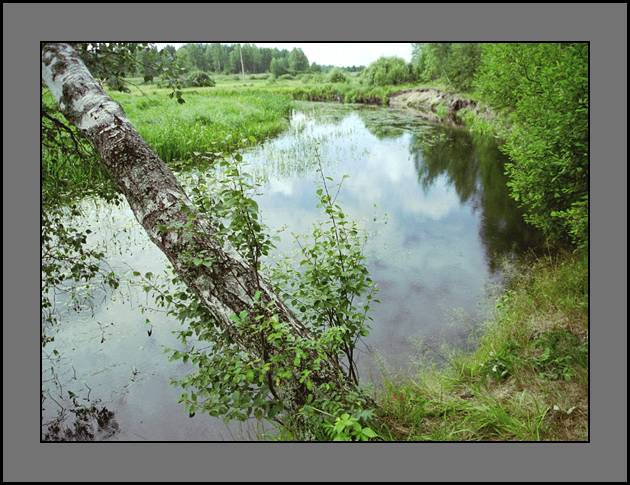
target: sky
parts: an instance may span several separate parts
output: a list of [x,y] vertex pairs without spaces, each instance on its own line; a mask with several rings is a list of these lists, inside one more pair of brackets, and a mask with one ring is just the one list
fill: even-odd
[[[289,49],[300,48],[304,51],[310,62],[314,62],[318,64],[339,66],[368,65],[381,56],[396,56],[401,57],[407,61],[411,60],[412,47],[410,43],[253,43],[260,47],[273,47]],[[157,43],[157,47],[160,49],[169,44],[178,48],[184,43]]]

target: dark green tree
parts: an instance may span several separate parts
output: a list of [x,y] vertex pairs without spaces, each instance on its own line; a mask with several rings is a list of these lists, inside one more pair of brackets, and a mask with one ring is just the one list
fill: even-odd
[[288,59],[289,70],[295,72],[303,72],[309,70],[309,63],[308,59],[304,53],[301,49],[294,48],[291,52]]
[[512,196],[524,207],[528,221],[543,231],[554,242],[572,241],[578,245],[586,245],[588,232],[588,180],[589,176],[588,115],[589,104],[588,61],[588,45],[584,43],[528,43],[524,44],[485,44],[477,84],[480,93],[496,108],[508,111],[511,124],[505,132],[506,143],[503,148],[512,161],[507,164],[508,182]]

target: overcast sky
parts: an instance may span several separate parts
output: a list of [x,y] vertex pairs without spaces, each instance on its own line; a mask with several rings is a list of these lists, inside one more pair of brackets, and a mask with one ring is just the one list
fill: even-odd
[[[296,47],[302,49],[311,63],[316,62],[317,64],[341,66],[364,65],[369,64],[381,56],[398,56],[403,58],[407,61],[411,60],[412,47],[410,43],[253,43],[261,47],[273,47],[289,49]],[[157,43],[158,48],[160,49],[169,44],[178,48],[184,43]]]

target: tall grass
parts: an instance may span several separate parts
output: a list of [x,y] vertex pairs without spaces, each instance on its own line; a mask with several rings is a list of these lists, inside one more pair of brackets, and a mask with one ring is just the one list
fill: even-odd
[[138,130],[141,135],[165,162],[188,159],[194,152],[215,151],[229,152],[232,145],[229,139],[236,140],[252,138],[258,142],[278,133],[287,127],[291,103],[290,97],[282,95],[269,96],[259,92],[238,91],[233,93],[211,88],[198,88],[184,91],[185,104],[179,104],[168,96],[169,91],[162,89],[149,90],[146,94],[130,93],[111,93],[114,99],[119,102],[130,120]]

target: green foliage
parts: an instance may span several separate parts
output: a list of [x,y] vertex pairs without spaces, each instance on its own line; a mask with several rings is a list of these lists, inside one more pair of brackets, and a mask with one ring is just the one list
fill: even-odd
[[435,112],[440,119],[440,120],[444,120],[448,117],[449,111],[449,109],[447,105],[443,103],[439,103],[435,108]]
[[576,367],[587,368],[588,364],[588,347],[586,342],[582,342],[580,338],[566,329],[557,329],[546,332],[536,339],[534,343],[535,348],[542,352],[534,360],[535,368],[543,378],[554,380],[562,379],[569,382],[575,375],[575,371]]
[[241,89],[220,91],[216,88],[198,88],[198,91],[185,90],[187,104],[179,105],[169,102],[166,92],[162,90],[146,96],[132,94],[112,93],[115,100],[120,102],[130,120],[137,128],[142,137],[158,154],[167,163],[178,161],[189,162],[195,152],[201,153],[208,151],[230,152],[236,149],[234,140],[254,138],[259,141],[278,133],[288,125],[287,119],[291,104],[291,99],[281,93],[272,97],[262,92],[249,91]]
[[504,149],[512,161],[506,167],[510,179],[508,183],[513,197],[525,208],[527,221],[541,229],[553,243],[570,241],[579,247],[587,244],[588,228],[588,178],[589,170],[588,147],[588,46],[584,44],[545,43],[541,44],[488,44],[484,46],[483,59],[477,82],[480,92],[496,108],[509,110],[510,127],[504,135],[506,139]]
[[302,50],[298,48],[294,48],[289,55],[288,59],[289,69],[294,72],[303,72],[309,70],[309,63],[308,59]]
[[490,139],[494,137],[496,133],[496,123],[491,120],[484,117],[474,110],[467,108],[463,108],[457,112],[457,116],[470,131],[473,135],[483,139]]
[[579,247],[587,245],[588,226],[588,46],[584,43],[490,43],[486,44],[466,43],[427,43],[414,45],[412,64],[419,79],[425,82],[439,80],[457,89],[466,91],[476,87],[480,98],[496,110],[502,111],[506,122],[502,129],[475,118],[474,113],[461,113],[465,122],[481,131],[496,131],[505,142],[503,149],[512,161],[506,167],[512,197],[525,209],[526,220],[544,232],[551,244],[571,243]]
[[135,74],[140,74],[145,82],[151,82],[159,75],[171,91],[170,97],[175,98],[177,102],[181,104],[185,102],[181,94],[181,76],[185,70],[179,63],[177,57],[172,55],[172,50],[163,50],[159,52],[153,44],[147,43],[120,43],[108,42],[106,43],[71,43],[94,78],[106,83],[110,89],[122,92],[129,92],[129,78]]
[[413,80],[413,72],[410,66],[402,58],[394,57],[382,57],[371,64],[362,72],[361,77],[366,80],[367,84],[371,86],[382,86],[403,84]]
[[109,200],[116,197],[117,192],[111,179],[91,145],[84,139],[79,130],[68,124],[56,105],[51,94],[47,90],[42,92],[41,143],[41,173],[43,206],[55,206],[75,201],[84,197],[96,196],[105,198]]
[[423,81],[431,81],[440,80],[459,90],[467,91],[473,87],[473,82],[481,60],[481,44],[475,43],[418,43],[413,45],[412,63],[416,77]]
[[307,321],[317,333],[333,332],[349,364],[347,373],[354,383],[358,385],[358,373],[354,363],[354,352],[358,339],[368,333],[367,323],[370,319],[368,312],[374,297],[375,286],[369,275],[362,252],[363,242],[357,222],[349,221],[341,208],[335,201],[341,187],[340,183],[334,196],[329,190],[329,183],[333,180],[324,175],[320,166],[319,170],[322,178],[322,184],[316,191],[319,201],[318,205],[327,216],[327,221],[314,227],[309,244],[295,237],[300,248],[302,258],[297,267],[286,266],[275,272],[274,279],[281,289],[281,295],[296,309],[301,320]]
[[329,72],[327,77],[327,81],[331,83],[345,83],[349,81],[349,80],[348,76],[340,69],[336,68]]
[[135,74],[138,68],[138,58],[146,52],[153,51],[152,45],[146,43],[70,43],[77,52],[94,78],[102,80],[107,80],[108,84],[120,87],[125,86],[124,77]]
[[198,70],[208,72],[232,74],[240,73],[243,68],[246,73],[261,73],[270,72],[277,77],[289,71],[293,73],[306,71],[310,68],[308,59],[301,49],[294,49],[290,51],[286,49],[259,47],[253,44],[192,43],[187,43],[177,49],[176,56],[188,70]]
[[[375,291],[361,251],[363,238],[356,223],[350,222],[336,202],[337,191],[333,197],[329,191],[331,179],[322,175],[322,183],[316,194],[327,220],[315,226],[310,243],[297,238],[302,258],[296,267],[287,263],[266,269],[277,292],[309,331],[309,338],[302,337],[276,315],[273,302],[263,302],[261,290],[254,293],[250,309],[231,316],[233,332],[218,326],[200,302],[177,277],[172,281],[179,286],[174,292],[148,283],[145,290],[154,294],[156,302],[185,325],[179,334],[184,350],[171,350],[171,358],[193,363],[195,372],[177,381],[184,391],[180,400],[191,416],[200,411],[227,419],[243,420],[252,417],[276,421],[291,439],[331,439],[329,425],[338,426],[334,436],[363,440],[377,437],[368,426],[364,409],[369,407],[364,397],[355,390],[359,383],[354,352],[359,338],[368,332],[369,311]],[[199,155],[199,163],[211,163],[218,170],[196,172],[191,196],[202,213],[210,213],[218,239],[226,241],[254,268],[257,285],[262,284],[263,260],[274,244],[261,222],[254,196],[258,186],[243,169],[238,150],[230,160],[216,149]],[[207,254],[183,255],[192,269],[217,264]],[[299,401],[287,400],[281,391],[297,384],[301,390]],[[336,371],[321,379],[324,361]],[[241,148],[253,141],[245,139],[230,141]],[[236,335],[249,341],[245,347],[237,343]],[[186,231],[193,231],[192,220],[183,225]]]
[[334,424],[328,424],[327,427],[332,441],[367,441],[372,440],[378,437],[377,433],[367,426],[363,426],[360,420],[356,417],[352,416],[347,413],[343,413],[341,416],[337,417]]
[[200,71],[193,71],[188,74],[184,83],[184,87],[214,87],[216,84],[214,80],[208,73]]
[[281,59],[273,58],[270,64],[270,71],[272,75],[276,78],[284,74],[287,74],[289,67],[288,60],[283,58]]
[[456,43],[452,46],[448,66],[448,75],[451,82],[454,87],[460,90],[467,91],[473,87],[473,81],[481,60],[481,45],[477,43]]
[[517,350],[511,341],[506,344],[507,345],[502,346],[498,352],[493,350],[490,351],[488,359],[481,364],[481,370],[480,375],[489,376],[496,380],[503,380],[509,378],[514,372],[518,364],[518,355]]

